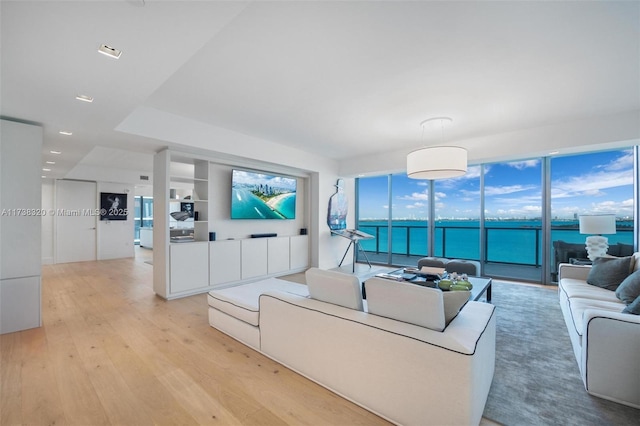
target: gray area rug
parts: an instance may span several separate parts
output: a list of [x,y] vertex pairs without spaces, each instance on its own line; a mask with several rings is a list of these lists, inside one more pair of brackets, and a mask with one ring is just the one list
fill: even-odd
[[640,425],[640,410],[591,396],[585,391],[559,305],[556,287],[544,288],[493,281],[492,303],[496,306],[497,324],[496,351],[496,365],[494,378],[484,413],[484,418],[506,425],[599,425]]

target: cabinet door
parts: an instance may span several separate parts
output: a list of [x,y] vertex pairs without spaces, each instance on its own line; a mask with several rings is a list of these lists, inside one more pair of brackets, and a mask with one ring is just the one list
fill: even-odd
[[242,279],[252,278],[266,275],[268,270],[267,261],[267,239],[263,238],[258,238],[256,239],[252,239],[242,240],[241,245],[241,257],[242,261],[241,265],[242,271]]
[[281,237],[277,238],[268,238],[268,274],[274,274],[287,271],[290,269],[289,260],[290,254],[289,237]]
[[170,293],[173,294],[205,287],[209,287],[209,265],[208,242],[192,242],[190,243],[178,243],[170,245]]
[[307,268],[309,264],[308,243],[308,235],[302,235],[300,236],[292,236],[290,239],[290,270],[297,270]]
[[0,280],[0,292],[3,296],[0,300],[0,334],[9,333],[41,326],[40,308],[41,302],[41,281],[40,276]]
[[241,280],[241,241],[231,240],[218,241],[210,242],[210,263],[210,285],[217,285]]

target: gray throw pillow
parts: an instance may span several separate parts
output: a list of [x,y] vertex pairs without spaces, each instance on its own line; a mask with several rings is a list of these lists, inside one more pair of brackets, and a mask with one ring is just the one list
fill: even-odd
[[638,296],[631,304],[627,305],[627,307],[621,312],[625,313],[637,315],[640,315],[640,296]]
[[627,304],[632,303],[640,294],[640,270],[633,273],[624,279],[615,291],[616,296],[622,301]]
[[599,257],[594,260],[590,271],[587,277],[587,283],[596,286],[610,290],[615,291],[622,281],[629,275],[631,266],[631,256],[626,257]]

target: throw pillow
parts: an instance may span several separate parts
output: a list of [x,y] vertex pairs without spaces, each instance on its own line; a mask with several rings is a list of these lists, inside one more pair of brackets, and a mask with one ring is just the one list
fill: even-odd
[[616,296],[622,301],[627,304],[632,303],[640,294],[640,270],[633,273],[624,279],[615,291]]
[[588,284],[614,291],[627,276],[629,275],[631,266],[631,256],[619,258],[613,257],[599,257],[594,260],[592,267],[588,274],[587,279]]
[[443,331],[445,327],[443,300],[442,292],[437,289],[375,277],[366,281],[367,304],[369,313],[431,329],[437,331]]
[[445,328],[456,317],[459,312],[466,304],[469,300],[471,295],[471,291],[451,291],[449,292],[443,292],[444,311],[445,319]]
[[637,315],[640,315],[640,296],[638,296],[634,301],[625,308],[622,312],[625,313]]
[[363,304],[360,283],[356,276],[335,271],[321,270],[317,268],[310,268],[305,273],[305,278],[310,297],[314,299],[342,306],[360,311],[363,311]]

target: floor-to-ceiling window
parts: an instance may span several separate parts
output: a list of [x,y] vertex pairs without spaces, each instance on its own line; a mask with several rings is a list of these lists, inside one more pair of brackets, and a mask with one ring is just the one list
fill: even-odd
[[140,244],[140,228],[143,227],[153,228],[153,197],[134,196],[134,244]]
[[[391,263],[388,247],[389,213],[389,176],[385,175],[367,178],[359,178],[357,188],[357,207],[356,228],[374,236],[374,238],[369,240],[361,240],[361,246],[366,252],[371,261],[378,263]],[[358,261],[364,261],[359,252],[357,256]]]
[[415,259],[426,256],[428,248],[427,239],[428,235],[429,181],[411,179],[405,174],[393,174],[391,178],[391,192],[392,206],[391,210],[392,226],[392,263],[400,265],[415,264]]
[[550,262],[552,279],[557,280],[557,265],[561,262],[588,263],[585,242],[587,236],[579,233],[579,215],[614,214],[616,218],[616,234],[606,235],[610,244],[609,253],[619,255],[627,255],[634,251],[633,242],[634,190],[633,181],[633,150],[629,149],[558,157],[551,158],[551,239]]
[[481,208],[480,185],[481,166],[471,166],[464,176],[452,179],[438,180],[434,182],[434,206],[435,234],[433,255],[440,257],[480,260],[480,212]]
[[[542,210],[542,162],[539,158],[524,161],[490,164],[484,166],[484,215],[485,275],[506,276],[537,281],[541,280],[542,244],[541,222]],[[533,268],[523,268],[519,266],[529,266]]]
[[[550,157],[469,167],[468,173],[461,178],[431,181],[412,180],[401,174],[358,179],[357,227],[377,237],[362,244],[369,253],[382,254],[373,261],[397,266],[414,265],[419,257],[426,255],[481,260],[485,275],[541,282],[556,281],[558,246],[562,251],[563,261],[580,260],[583,254],[570,250],[584,248],[585,235],[578,234],[578,215],[583,214],[614,213],[617,219],[617,234],[609,235],[610,253],[623,255],[635,248],[634,215],[638,208],[634,204],[634,149],[628,149],[558,157]],[[433,237],[429,238],[429,217],[433,217]]]

